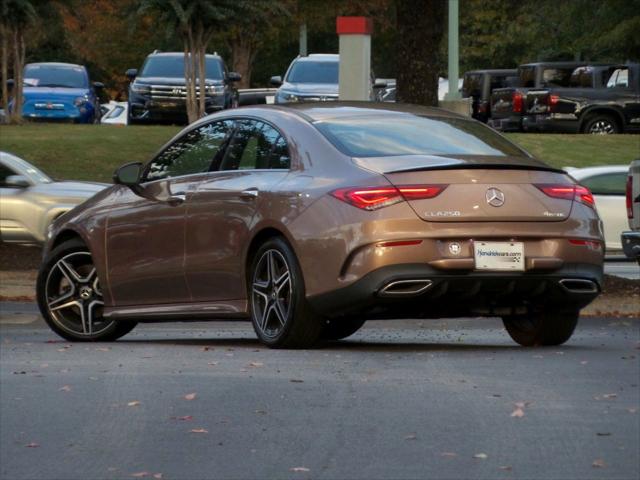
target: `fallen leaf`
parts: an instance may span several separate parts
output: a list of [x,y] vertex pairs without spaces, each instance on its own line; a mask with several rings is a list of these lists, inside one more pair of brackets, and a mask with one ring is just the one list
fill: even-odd
[[581,361],[580,364],[584,365],[588,364],[588,361]]
[[442,451],[441,456],[446,457],[456,457],[457,455],[456,453],[452,452],[443,452]]
[[140,478],[147,477],[151,475],[151,473],[149,472],[143,471],[145,472],[139,472],[131,474],[132,477]]
[[291,467],[289,470],[292,472],[309,472],[310,470],[309,468],[303,467]]
[[412,433],[404,437],[405,440],[416,440],[417,438],[416,434],[414,433]]
[[191,429],[190,432],[193,433],[201,433],[205,434],[209,431],[203,428],[199,428],[197,429]]
[[128,406],[132,407],[139,406],[141,402],[136,400],[137,401],[132,401],[127,403]]
[[61,391],[67,392],[71,391],[71,386],[67,385],[65,385],[58,390]]
[[266,415],[267,413],[267,411],[263,410],[255,410],[256,415],[257,414]]
[[219,363],[217,362],[208,362],[208,365],[213,366],[217,365]]
[[596,435],[599,436],[611,436],[611,433],[609,432],[597,432]]
[[250,362],[249,365],[251,367],[262,367],[264,364],[261,362]]
[[521,418],[525,416],[524,411],[522,408],[518,407],[511,413],[510,417]]
[[478,459],[483,459],[483,460],[488,458],[488,455],[484,453],[479,453],[474,455],[473,454],[473,458]]
[[507,471],[511,471],[512,469],[512,467],[510,466],[500,466],[499,469]]
[[106,347],[100,347],[95,349],[97,351],[99,351],[106,352],[111,350],[110,348]]
[[592,467],[597,468],[603,468],[605,467],[605,463],[603,459],[597,459],[592,463]]
[[156,479],[161,479],[163,478],[163,474],[161,473],[157,473],[152,476]]
[[605,394],[601,397],[608,399],[610,399],[617,398],[617,394],[613,393],[609,394]]
[[186,421],[190,421],[194,418],[190,415],[186,416],[172,417],[170,418],[174,420]]
[[196,393],[191,393],[184,396],[184,399],[190,401],[195,399],[196,397]]
[[629,408],[626,410],[630,413],[634,414],[639,410],[636,408]]
[[300,379],[290,379],[290,382],[295,383],[303,383],[304,381]]
[[27,444],[26,443],[25,447],[30,448],[36,448],[40,446],[38,443],[32,442]]

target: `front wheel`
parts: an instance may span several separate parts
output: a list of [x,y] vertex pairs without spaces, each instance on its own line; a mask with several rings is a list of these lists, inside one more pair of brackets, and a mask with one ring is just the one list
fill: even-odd
[[283,238],[275,237],[265,242],[254,255],[248,274],[248,294],[252,323],[255,331],[261,342],[270,347],[277,348],[308,348],[313,346],[319,338],[322,328],[321,320],[311,309],[305,297],[305,286],[301,270],[292,249]]
[[594,134],[615,134],[620,133],[620,128],[617,121],[611,115],[603,114],[596,114],[587,119],[584,129],[585,133]]
[[37,297],[39,308],[46,322],[52,330],[65,339],[72,341],[110,341],[119,338],[132,330],[136,326],[134,322],[121,323],[103,318],[102,314],[104,305],[102,291],[91,254],[80,240],[70,240],[56,247],[45,260],[39,272],[37,282]]
[[506,329],[511,338],[517,343],[523,346],[551,346],[560,345],[569,340],[573,333],[577,324],[579,317],[579,311],[573,310],[568,311],[546,312],[533,312],[526,315],[503,317],[503,322]]

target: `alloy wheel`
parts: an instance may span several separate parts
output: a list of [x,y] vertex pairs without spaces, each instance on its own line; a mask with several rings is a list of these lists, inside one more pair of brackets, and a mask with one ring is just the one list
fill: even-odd
[[286,324],[291,306],[293,289],[292,288],[291,273],[285,257],[277,249],[269,249],[264,252],[257,263],[252,281],[252,305],[256,326],[265,337],[274,338],[278,336]]
[[106,330],[112,325],[114,321],[105,321],[102,316],[104,301],[97,274],[89,252],[74,252],[64,256],[53,265],[47,277],[45,287],[47,308],[51,318],[60,328],[74,335],[85,336],[89,337],[98,335]]
[[597,121],[592,124],[589,130],[589,133],[594,134],[611,134],[615,133],[615,127],[610,120],[603,119]]

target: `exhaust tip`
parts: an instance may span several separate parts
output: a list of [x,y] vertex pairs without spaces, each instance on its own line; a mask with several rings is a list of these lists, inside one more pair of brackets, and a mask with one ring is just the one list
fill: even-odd
[[431,280],[425,279],[408,279],[406,280],[398,280],[389,282],[382,288],[378,291],[378,296],[385,297],[407,297],[419,295],[429,289],[433,284]]
[[571,293],[596,293],[599,291],[598,286],[594,281],[583,279],[562,279],[558,282],[565,290]]

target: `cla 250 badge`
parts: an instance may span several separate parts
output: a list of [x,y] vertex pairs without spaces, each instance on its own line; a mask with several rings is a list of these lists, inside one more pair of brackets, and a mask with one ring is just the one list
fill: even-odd
[[425,212],[425,216],[436,217],[457,217],[461,216],[461,212],[459,211],[427,211],[429,212]]

